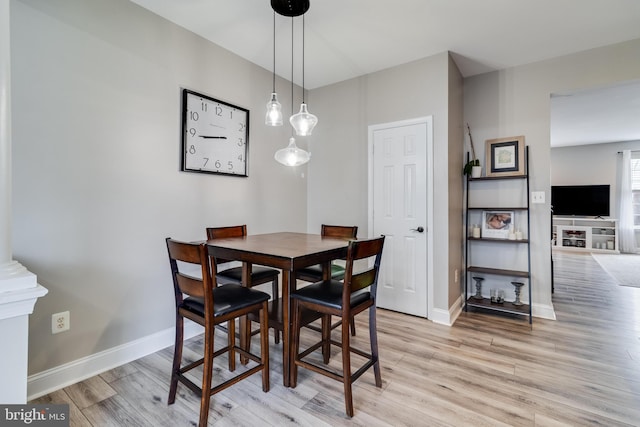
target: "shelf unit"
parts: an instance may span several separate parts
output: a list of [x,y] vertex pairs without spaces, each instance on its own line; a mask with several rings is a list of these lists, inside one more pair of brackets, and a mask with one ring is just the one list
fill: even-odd
[[619,253],[618,238],[618,219],[560,217],[554,216],[552,223],[552,244],[555,249],[564,249],[580,251],[611,253]]
[[[467,175],[466,186],[465,250],[465,311],[473,308],[515,315],[527,316],[530,324],[532,324],[531,277],[531,261],[530,242],[528,237],[516,240],[491,237],[473,237],[471,229],[471,217],[482,216],[482,211],[512,212],[521,218],[526,217],[524,231],[526,237],[530,235],[529,179],[528,172],[529,153],[529,146],[525,146],[525,174],[515,176],[481,177],[473,178]],[[522,205],[514,206],[505,206],[500,203],[495,206],[481,206],[470,201],[470,194],[476,191],[482,191],[482,187],[492,182],[499,182],[517,181],[521,183],[512,191],[521,193],[525,200]],[[521,299],[522,305],[515,305],[514,301],[494,302],[482,292],[482,299],[476,299],[474,277],[480,277],[497,282],[505,289],[516,290],[509,282],[516,281],[523,283],[522,290],[526,290],[528,303]],[[514,264],[505,269],[503,265],[497,266],[485,259],[474,263],[474,251],[489,253],[494,249],[496,254],[501,253],[500,248],[506,250],[514,259]],[[518,253],[523,256],[517,257]],[[506,283],[501,282],[506,279]]]

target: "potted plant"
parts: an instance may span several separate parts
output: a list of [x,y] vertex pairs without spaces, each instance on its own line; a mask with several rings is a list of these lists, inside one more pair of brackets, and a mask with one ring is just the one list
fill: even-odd
[[481,169],[480,162],[476,155],[470,130],[468,123],[467,126],[469,136],[472,154],[472,159],[467,162],[464,167],[463,170],[464,175],[470,176],[476,178],[481,176]]

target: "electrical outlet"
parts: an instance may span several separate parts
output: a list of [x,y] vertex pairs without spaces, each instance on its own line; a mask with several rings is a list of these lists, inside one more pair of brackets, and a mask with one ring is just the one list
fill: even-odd
[[52,330],[52,334],[56,334],[70,329],[70,315],[69,311],[57,313],[52,315],[52,321],[51,326]]

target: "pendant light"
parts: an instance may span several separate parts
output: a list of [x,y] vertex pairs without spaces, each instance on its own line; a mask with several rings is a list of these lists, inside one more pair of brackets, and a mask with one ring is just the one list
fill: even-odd
[[[294,136],[290,137],[288,146],[275,152],[274,159],[285,166],[298,166],[306,163],[310,160],[311,154],[303,149],[297,147]],[[292,44],[291,89],[291,109],[293,112],[293,91],[294,89],[293,78],[293,18],[292,16],[292,36],[291,38]]]
[[304,13],[302,16],[303,25],[302,34],[302,92],[303,96],[302,103],[300,107],[300,111],[296,114],[290,117],[290,123],[295,130],[297,135],[302,136],[307,136],[312,134],[312,130],[316,125],[318,121],[316,116],[308,112],[306,102],[305,104],[304,72],[305,30],[305,24]]
[[267,107],[265,119],[265,124],[269,126],[283,126],[283,117],[281,108],[281,104],[278,102],[277,95],[275,88],[275,78],[276,80],[275,65],[276,62],[275,57],[276,52],[275,39],[276,35],[275,32],[275,18],[275,9],[273,15],[273,83],[271,97],[270,101],[267,103]]

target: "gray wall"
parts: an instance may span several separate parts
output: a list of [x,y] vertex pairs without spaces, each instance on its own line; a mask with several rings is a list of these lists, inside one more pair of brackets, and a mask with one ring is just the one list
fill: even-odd
[[[50,290],[47,297],[40,299],[30,320],[29,371],[34,373],[138,339],[174,326],[173,297],[164,239],[168,236],[186,240],[204,240],[206,226],[247,223],[251,233],[285,230],[306,231],[306,179],[300,177],[306,168],[288,169],[273,161],[274,152],[288,143],[289,129],[264,126],[264,108],[271,90],[271,73],[234,55],[125,0],[81,0],[47,1],[26,0],[11,2],[13,154],[13,256],[38,276],[39,282]],[[251,110],[250,163],[249,179],[179,172],[181,87],[191,88]],[[66,310],[71,311],[71,331],[51,336],[51,314]],[[289,99],[291,93],[283,90],[282,99]],[[290,87],[281,81],[278,87]]]
[[308,220],[309,230],[317,232],[323,222],[336,221],[341,217],[348,218],[347,223],[359,225],[360,236],[367,236],[368,224],[367,190],[368,186],[367,163],[367,126],[432,115],[434,122],[434,174],[435,178],[434,203],[434,265],[447,267],[434,269],[434,308],[445,312],[460,295],[459,285],[453,282],[453,271],[461,267],[461,208],[462,96],[462,80],[458,69],[445,51],[434,56],[315,90],[311,92],[309,104],[321,120],[331,125],[321,125],[315,130],[311,147],[313,161],[309,163]]
[[[475,141],[484,141],[491,138],[524,135],[530,148],[531,191],[546,191],[546,204],[531,205],[531,240],[534,313],[547,312],[551,304],[550,281],[550,194],[550,95],[555,92],[601,86],[637,79],[640,75],[640,40],[628,42],[565,56],[554,59],[472,77],[465,80],[464,93],[465,120],[471,126]],[[484,160],[484,143],[475,146],[480,152],[479,157]]]

